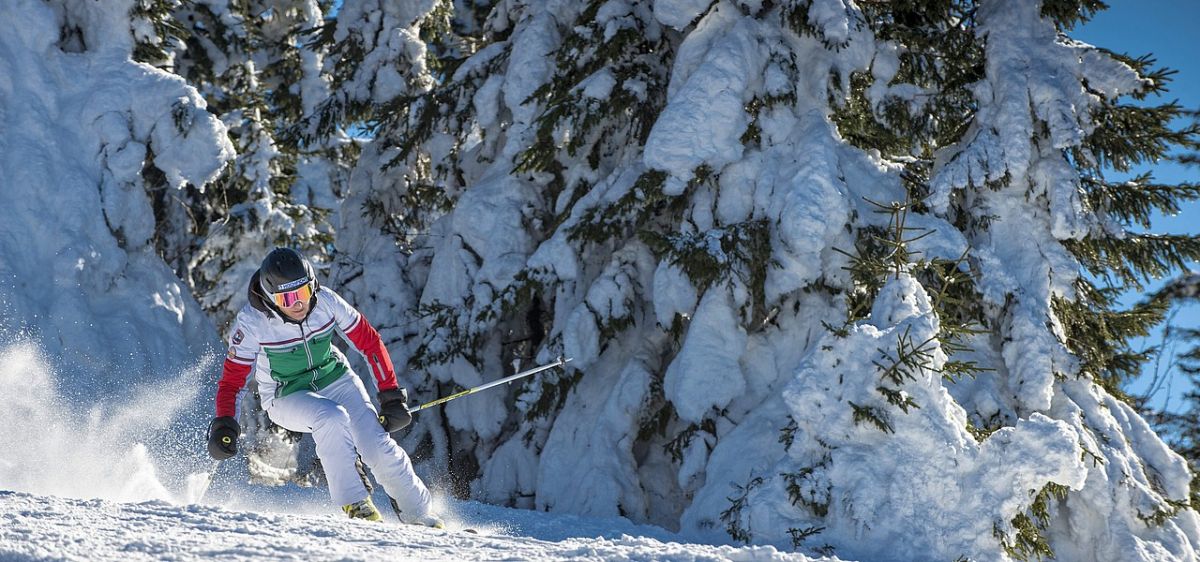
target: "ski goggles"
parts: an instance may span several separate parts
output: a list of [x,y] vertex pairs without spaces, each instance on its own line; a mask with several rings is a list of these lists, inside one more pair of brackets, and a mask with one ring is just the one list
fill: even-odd
[[290,308],[297,302],[306,301],[313,296],[314,283],[308,282],[294,290],[270,294],[276,306],[283,308]]

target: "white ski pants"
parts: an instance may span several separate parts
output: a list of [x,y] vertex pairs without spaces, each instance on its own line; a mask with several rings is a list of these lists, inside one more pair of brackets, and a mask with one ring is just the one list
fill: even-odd
[[414,518],[429,514],[431,507],[430,492],[414,471],[408,455],[379,424],[377,412],[359,378],[351,369],[321,391],[298,392],[264,402],[264,406],[271,420],[288,430],[313,434],[316,450],[326,474],[332,499],[339,507],[367,499],[367,491],[356,469],[356,453],[360,456],[389,496],[395,499],[404,516]]

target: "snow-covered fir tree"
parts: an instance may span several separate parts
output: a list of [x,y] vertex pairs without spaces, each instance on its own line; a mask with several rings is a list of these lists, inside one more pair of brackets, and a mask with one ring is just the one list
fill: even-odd
[[164,233],[160,201],[203,190],[234,155],[223,125],[207,112],[205,100],[181,78],[131,61],[143,26],[131,17],[138,4],[129,0],[103,3],[69,0],[43,1],[4,2],[0,14],[6,24],[1,50],[0,127],[4,153],[0,176],[8,209],[1,220],[6,333],[47,342],[63,342],[58,359],[73,371],[93,377],[90,390],[119,394],[144,377],[159,381],[178,368],[179,355],[186,351],[196,356],[215,343],[210,335],[211,325],[188,291],[160,258]]
[[1199,253],[1195,238],[1141,235],[1150,212],[1196,192],[1144,182],[1107,183],[1103,171],[1155,160],[1193,134],[1168,128],[1177,106],[1136,107],[1122,100],[1159,92],[1165,75],[1148,64],[1073,41],[1068,30],[1102,5],[1072,0],[847,2],[827,0],[769,2],[669,0],[432,2],[400,4],[347,1],[333,30],[333,97],[318,112],[327,127],[367,121],[376,133],[354,170],[339,233],[339,274],[368,316],[379,318],[420,399],[491,380],[528,363],[564,354],[574,359],[568,370],[425,414],[404,441],[480,499],[543,509],[629,518],[851,557],[1138,559],[1195,557],[1200,528],[1188,501],[1189,471],[1124,400],[1119,387],[1143,360],[1126,342],[1162,317],[1162,303],[1117,311],[1114,291],[1166,273]]

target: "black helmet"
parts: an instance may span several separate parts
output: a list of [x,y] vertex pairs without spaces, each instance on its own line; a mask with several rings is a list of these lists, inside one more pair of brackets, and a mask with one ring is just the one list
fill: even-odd
[[265,257],[259,269],[259,282],[263,291],[267,295],[294,290],[306,284],[312,283],[314,292],[318,286],[314,269],[307,259],[298,252],[290,248],[276,248]]

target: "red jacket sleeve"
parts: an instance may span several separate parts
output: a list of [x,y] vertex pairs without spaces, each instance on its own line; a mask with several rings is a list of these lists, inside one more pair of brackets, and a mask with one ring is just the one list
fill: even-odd
[[220,417],[227,416],[232,417],[236,415],[236,405],[237,397],[252,369],[252,365],[238,363],[227,358],[224,362],[222,374],[218,384],[216,399],[216,416]]
[[379,391],[389,390],[399,388],[390,356],[384,345],[378,332],[370,325],[365,316],[360,313],[358,321],[346,334],[351,343],[365,356],[374,376]]

